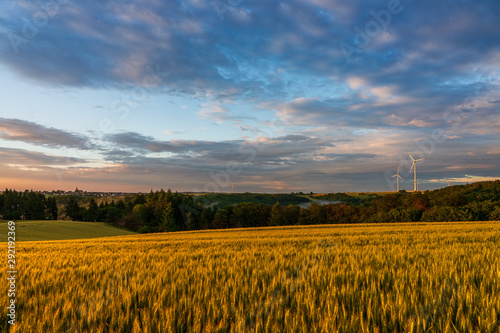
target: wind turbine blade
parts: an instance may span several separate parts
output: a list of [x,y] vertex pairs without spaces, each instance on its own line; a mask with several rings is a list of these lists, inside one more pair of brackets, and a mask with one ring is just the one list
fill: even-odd
[[397,173],[398,176],[399,174],[400,166],[398,166]]
[[415,161],[411,154],[408,152],[408,154],[412,160],[414,163]]
[[422,160],[425,160],[427,158],[422,158],[414,161],[417,162]]

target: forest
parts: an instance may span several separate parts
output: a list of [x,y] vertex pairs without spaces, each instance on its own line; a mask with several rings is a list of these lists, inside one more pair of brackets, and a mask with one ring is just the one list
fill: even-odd
[[[364,196],[354,197],[342,193],[311,196],[288,194],[267,195],[263,194],[216,194],[194,195],[161,190],[147,194],[132,195],[122,200],[98,203],[92,198],[89,203],[82,204],[77,196],[67,198],[62,212],[71,220],[88,221],[100,221],[142,233],[192,230],[294,225],[354,223],[411,222],[479,221],[500,220],[500,180],[452,186],[437,190],[413,193],[402,191],[384,195],[370,194]],[[3,219],[57,219],[58,215],[56,197],[47,197],[32,191],[18,192],[7,189],[0,197],[0,211]],[[337,203],[319,204],[316,200],[329,200]],[[303,203],[310,203],[307,208],[303,207]]]
[[8,220],[57,220],[59,216],[56,197],[54,196],[47,197],[41,193],[30,191],[18,192],[14,190],[10,190],[6,189],[0,196],[0,214],[3,219]]

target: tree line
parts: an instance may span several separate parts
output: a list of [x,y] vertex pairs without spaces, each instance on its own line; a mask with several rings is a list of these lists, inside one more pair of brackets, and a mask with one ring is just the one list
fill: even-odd
[[[500,220],[500,181],[448,187],[440,190],[413,193],[402,191],[382,196],[370,194],[366,200],[345,198],[347,202],[322,205],[312,202],[307,209],[293,204],[281,205],[278,201],[273,205],[251,202],[244,202],[219,208],[210,196],[196,196],[161,190],[144,195],[136,195],[116,202],[96,204],[93,199],[87,207],[80,207],[74,197],[66,206],[66,214],[72,219],[92,221],[104,221],[139,232],[153,232],[252,227],[292,225],[351,223],[414,222],[474,221]],[[327,195],[327,197],[315,197],[321,199],[343,199],[346,195]]]
[[[238,202],[221,207],[220,201],[224,195],[193,195],[161,190],[147,194],[139,194],[126,197],[121,200],[97,203],[93,198],[88,202],[84,202],[82,197],[72,196],[58,198],[64,202],[63,213],[72,220],[85,221],[102,221],[131,230],[145,233],[172,231],[293,225],[352,223],[470,221],[500,220],[500,180],[495,181],[453,186],[438,190],[413,193],[402,191],[385,195],[368,194],[365,198],[352,199],[348,194],[330,194],[310,198],[322,200],[334,200],[339,203],[321,205],[312,201],[307,208],[289,202],[299,202],[303,200],[287,196],[274,196],[272,205],[259,202],[240,202],[248,197],[255,201],[256,195],[234,195],[223,202]],[[3,219],[57,219],[58,215],[56,198],[31,191],[19,192],[7,189],[0,197],[0,212]],[[286,199],[283,205],[275,199]]]
[[53,196],[47,197],[40,193],[32,191],[16,192],[18,191],[6,189],[0,196],[0,214],[4,220],[57,220],[58,216],[57,199]]

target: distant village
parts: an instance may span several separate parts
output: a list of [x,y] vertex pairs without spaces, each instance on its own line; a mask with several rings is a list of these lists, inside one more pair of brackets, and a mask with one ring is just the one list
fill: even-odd
[[[145,194],[141,192],[91,192],[80,190],[77,188],[73,191],[56,190],[48,191],[33,191],[33,192],[42,194],[46,196],[82,196],[103,197],[115,197],[131,195],[140,194]],[[4,191],[0,191],[1,195]]]

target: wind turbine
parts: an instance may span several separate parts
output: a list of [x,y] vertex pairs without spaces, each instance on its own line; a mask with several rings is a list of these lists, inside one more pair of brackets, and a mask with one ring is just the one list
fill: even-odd
[[234,195],[235,192],[235,184],[237,183],[233,182],[231,183],[232,185],[232,191]]
[[451,182],[449,181],[447,181],[448,185],[448,188],[451,184]]
[[424,158],[418,159],[416,160],[412,157],[410,153],[408,151],[408,154],[413,162],[411,168],[410,167],[410,172],[411,172],[413,168],[414,176],[414,191],[417,192],[418,190],[417,173],[416,166],[416,162],[426,159]]
[[397,172],[394,176],[390,177],[392,178],[396,177],[397,181],[397,192],[399,192],[400,191],[399,180],[403,178],[399,175],[399,172],[400,168],[398,165],[398,169]]

